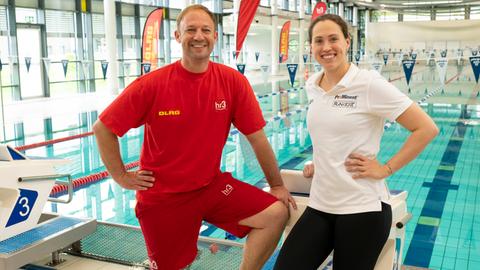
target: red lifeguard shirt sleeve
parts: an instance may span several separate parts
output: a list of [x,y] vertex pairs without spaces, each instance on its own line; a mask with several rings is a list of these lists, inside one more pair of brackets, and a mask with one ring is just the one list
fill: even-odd
[[233,123],[238,130],[244,134],[248,135],[257,131],[263,128],[266,123],[263,117],[263,115],[258,102],[252,88],[249,83],[245,76],[238,74],[237,79],[236,77],[238,91],[236,91],[235,100],[235,104],[233,115]]
[[148,112],[149,105],[154,98],[148,95],[149,91],[145,86],[145,77],[140,77],[130,84],[100,115],[99,118],[102,122],[105,125],[115,134],[120,137],[124,135],[129,129],[138,127],[145,123]]

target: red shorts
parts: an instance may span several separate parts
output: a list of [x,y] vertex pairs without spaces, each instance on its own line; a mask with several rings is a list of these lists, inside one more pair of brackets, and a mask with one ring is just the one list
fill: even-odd
[[240,181],[233,178],[230,173],[223,173],[218,176],[208,185],[198,190],[182,193],[164,193],[158,195],[154,202],[138,202],[135,210],[144,236],[151,265],[151,269],[172,270],[182,269],[192,263],[197,253],[197,242],[202,219],[239,237],[244,237],[250,232],[251,228],[237,224],[242,220],[259,213],[278,200],[274,196],[246,183]]

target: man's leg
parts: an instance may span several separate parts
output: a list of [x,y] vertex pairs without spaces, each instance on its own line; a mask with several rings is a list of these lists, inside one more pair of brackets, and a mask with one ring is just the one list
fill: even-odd
[[246,270],[261,269],[275,249],[288,219],[288,211],[284,204],[278,201],[277,201],[259,213],[244,219],[239,222],[240,225],[251,227],[252,229],[248,235],[244,249],[243,259],[240,268],[242,270]]

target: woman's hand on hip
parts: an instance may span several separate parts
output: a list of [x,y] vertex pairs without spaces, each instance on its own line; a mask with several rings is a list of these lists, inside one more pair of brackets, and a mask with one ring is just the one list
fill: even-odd
[[376,158],[371,159],[366,156],[356,153],[351,153],[347,158],[344,164],[347,172],[351,173],[353,179],[365,178],[382,179],[389,176],[390,172],[386,166],[379,163]]

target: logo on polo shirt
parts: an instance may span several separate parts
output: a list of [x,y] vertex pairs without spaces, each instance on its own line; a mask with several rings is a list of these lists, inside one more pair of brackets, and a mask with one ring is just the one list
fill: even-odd
[[335,95],[332,106],[336,108],[349,108],[351,109],[356,108],[358,96],[355,96],[343,94],[341,95]]
[[229,184],[228,183],[225,187],[225,189],[221,191],[225,196],[227,196],[233,191],[233,187]]
[[164,111],[159,111],[158,114],[160,116],[177,116],[181,114],[181,111],[179,110],[162,110]]
[[225,100],[221,100],[223,101],[215,102],[215,110],[219,111],[226,110],[227,104],[226,106],[226,102]]

